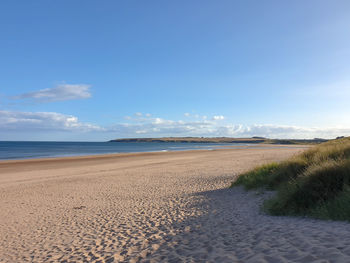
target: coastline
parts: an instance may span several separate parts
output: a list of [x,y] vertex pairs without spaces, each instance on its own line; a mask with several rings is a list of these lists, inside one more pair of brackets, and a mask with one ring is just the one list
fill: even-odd
[[211,149],[194,149],[172,150],[145,151],[125,152],[106,153],[96,154],[92,154],[86,153],[88,154],[61,155],[49,157],[40,157],[24,158],[4,159],[0,159],[0,165],[6,163],[20,163],[23,161],[48,161],[53,160],[51,161],[66,160],[73,160],[101,158],[106,158],[128,156],[140,155],[144,154],[165,153],[181,152],[212,151],[217,151],[229,149],[252,149],[259,148],[257,149],[280,148],[308,148],[313,146],[311,145],[286,145],[280,144],[282,145],[270,144],[243,144],[241,145],[227,145],[217,146]]
[[[5,160],[0,160],[0,189],[4,183],[31,182],[38,180],[48,180],[57,176],[57,172],[52,173],[53,170],[62,171],[70,169],[67,173],[60,174],[61,177],[66,178],[73,177],[81,173],[81,169],[85,167],[100,167],[107,166],[109,170],[111,167],[121,165],[121,167],[127,167],[138,166],[142,163],[150,164],[157,163],[161,160],[169,161],[170,160],[184,159],[209,155],[211,159],[217,159],[220,163],[220,155],[239,155],[240,152],[244,153],[249,152],[264,155],[264,153],[285,151],[287,153],[291,150],[297,152],[310,147],[309,145],[302,146],[298,145],[276,147],[272,144],[272,148],[266,145],[260,145],[252,148],[248,146],[236,148],[237,147],[209,150],[187,150],[179,151],[157,152],[120,153],[62,157],[25,159]],[[268,159],[260,158],[259,163],[271,161],[276,159]],[[8,176],[15,173],[16,177]],[[278,159],[279,157],[274,157]]]
[[304,148],[287,146],[276,148],[197,150],[193,151],[119,154],[108,155],[8,161],[0,164],[1,213],[0,218],[0,258],[5,262],[84,261],[131,262],[190,261],[194,258],[210,262],[237,262],[282,261],[310,262],[320,259],[338,259],[350,261],[350,251],[338,251],[335,247],[346,247],[350,239],[350,225],[342,222],[322,222],[315,220],[285,217],[273,217],[261,214],[259,208],[265,197],[259,193],[227,188],[237,175],[260,164],[284,160],[300,152]]

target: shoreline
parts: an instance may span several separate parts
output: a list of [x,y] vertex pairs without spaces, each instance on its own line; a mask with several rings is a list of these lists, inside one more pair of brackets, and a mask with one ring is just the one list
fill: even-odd
[[337,247],[348,247],[350,240],[350,223],[324,222],[305,218],[275,217],[262,214],[259,207],[265,197],[259,192],[228,188],[238,175],[258,165],[285,160],[307,148],[298,146],[284,146],[277,148],[266,148],[262,147],[188,151],[116,154],[108,155],[13,161],[0,164],[0,208],[0,258],[5,262],[97,261],[114,262],[188,262],[192,261],[221,262],[285,262],[311,262],[319,260],[336,258],[341,262],[349,262],[350,250],[341,250]]
[[226,145],[222,146],[218,146],[212,149],[195,149],[173,150],[146,151],[136,152],[120,152],[112,153],[90,154],[64,155],[42,157],[24,158],[0,159],[0,166],[3,164],[17,163],[34,161],[48,161],[53,160],[51,161],[66,160],[71,160],[78,159],[76,160],[86,159],[103,158],[107,158],[128,156],[132,156],[148,154],[156,154],[169,153],[186,152],[209,151],[231,150],[238,149],[268,149],[275,148],[273,149],[284,148],[297,148],[304,149],[312,147],[314,145],[287,145],[265,144],[252,144],[250,145],[236,145],[232,146]]

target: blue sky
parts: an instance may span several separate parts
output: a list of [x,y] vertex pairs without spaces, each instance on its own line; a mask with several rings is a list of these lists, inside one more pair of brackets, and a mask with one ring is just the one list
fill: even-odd
[[100,141],[122,137],[201,136],[227,136],[238,137],[261,136],[276,138],[297,138],[332,137],[350,134],[350,2],[346,0],[282,1],[212,1],[205,0],[149,1],[0,1],[0,140],[79,140]]

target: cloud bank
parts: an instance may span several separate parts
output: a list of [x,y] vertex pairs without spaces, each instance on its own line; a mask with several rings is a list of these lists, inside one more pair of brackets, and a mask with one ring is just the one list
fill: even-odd
[[0,131],[14,131],[26,133],[30,131],[75,131],[79,132],[98,131],[102,131],[105,130],[97,125],[86,123],[80,122],[77,117],[70,115],[66,115],[58,113],[52,112],[26,112],[4,111],[0,111]]
[[326,128],[289,126],[283,125],[259,124],[246,125],[223,123],[221,118],[204,119],[200,118],[193,121],[173,120],[169,120],[144,114],[139,114],[126,118],[126,122],[103,127],[98,125],[79,121],[78,117],[52,112],[28,112],[0,111],[0,132],[3,134],[13,132],[27,134],[31,132],[55,132],[60,131],[71,132],[75,134],[93,132],[95,140],[101,138],[106,138],[149,137],[176,136],[194,136],[223,137],[246,137],[259,136],[271,138],[294,138],[298,139],[307,138],[334,138],[338,136],[350,136],[350,128],[342,127],[330,127]]
[[25,93],[15,96],[11,97],[11,99],[16,100],[21,100],[26,99],[31,100],[37,102],[50,102],[61,101],[81,99],[86,99],[91,97],[91,94],[89,90],[91,86],[84,84],[61,84],[53,88],[48,88],[33,92]]
[[222,115],[215,115],[215,117],[214,115],[212,119],[215,120],[224,120],[224,116]]

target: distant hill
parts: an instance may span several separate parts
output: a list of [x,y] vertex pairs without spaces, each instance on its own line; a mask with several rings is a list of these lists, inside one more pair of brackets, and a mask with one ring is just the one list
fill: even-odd
[[168,142],[191,143],[246,143],[250,143],[261,144],[259,143],[268,144],[316,144],[328,141],[325,139],[318,138],[312,139],[270,139],[261,137],[243,138],[218,137],[163,137],[161,138],[136,138],[116,139],[108,141],[110,142],[136,142],[134,143],[141,142]]

